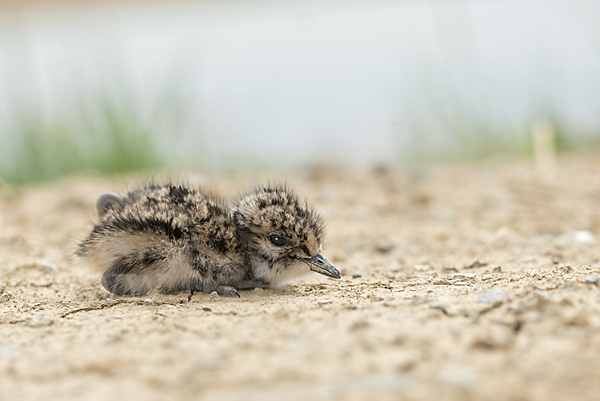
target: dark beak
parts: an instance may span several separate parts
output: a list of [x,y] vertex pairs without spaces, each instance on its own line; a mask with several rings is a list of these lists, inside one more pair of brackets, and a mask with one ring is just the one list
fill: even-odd
[[320,251],[315,257],[311,258],[298,258],[307,263],[311,270],[329,277],[340,279],[341,275],[337,268],[329,261],[326,259]]

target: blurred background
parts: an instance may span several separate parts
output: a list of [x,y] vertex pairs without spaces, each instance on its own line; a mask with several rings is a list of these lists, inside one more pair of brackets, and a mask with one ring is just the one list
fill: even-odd
[[600,129],[600,1],[511,0],[347,1],[119,1],[0,1],[0,177],[9,185],[47,180],[78,173],[108,174],[140,170],[190,167],[213,171],[285,169],[317,165],[349,168],[474,161],[497,157],[526,158],[532,155],[532,129],[541,124],[551,131],[558,151],[573,150],[599,145]]

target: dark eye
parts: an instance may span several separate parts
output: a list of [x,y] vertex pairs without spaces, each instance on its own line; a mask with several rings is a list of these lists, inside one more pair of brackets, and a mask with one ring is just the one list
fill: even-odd
[[268,236],[269,241],[274,245],[280,247],[286,245],[288,242],[284,237],[274,234]]

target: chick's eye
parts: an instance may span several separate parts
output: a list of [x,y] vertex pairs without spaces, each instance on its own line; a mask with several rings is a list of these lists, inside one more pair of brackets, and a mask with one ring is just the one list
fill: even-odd
[[280,247],[285,245],[289,242],[283,237],[275,234],[271,234],[273,235],[268,236],[269,241],[274,245]]

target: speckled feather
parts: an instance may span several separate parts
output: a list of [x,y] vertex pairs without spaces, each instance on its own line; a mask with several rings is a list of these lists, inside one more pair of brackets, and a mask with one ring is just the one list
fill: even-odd
[[[132,191],[121,197],[111,194],[101,196],[98,201],[98,219],[88,237],[81,242],[77,253],[104,271],[102,283],[109,291],[119,295],[143,295],[153,288],[168,292],[195,290],[207,292],[224,288],[238,289],[268,285],[276,287],[309,271],[302,259],[312,258],[320,252],[324,235],[324,224],[322,219],[307,203],[303,202],[285,186],[269,185],[256,188],[238,199],[230,207],[224,200],[203,190],[170,185],[152,185]],[[276,247],[266,239],[273,234],[283,237],[287,242],[286,247]]]

